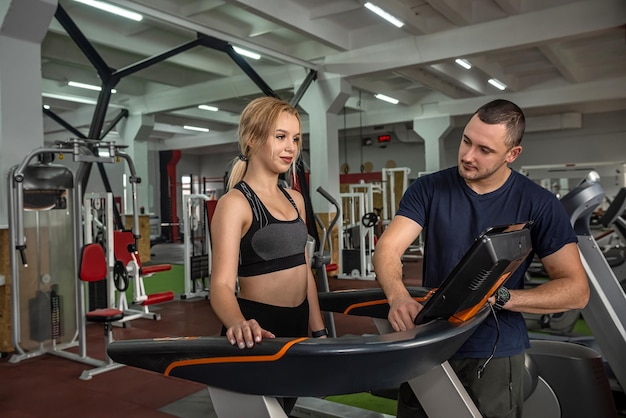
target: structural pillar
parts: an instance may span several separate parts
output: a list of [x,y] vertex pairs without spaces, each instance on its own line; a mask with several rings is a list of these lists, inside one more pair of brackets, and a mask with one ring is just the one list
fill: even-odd
[[41,43],[53,18],[57,5],[57,0],[5,0],[0,2],[0,171],[2,175],[0,181],[0,246],[0,324],[0,353],[13,351],[11,332],[11,316],[9,251],[13,251],[13,243],[9,243],[8,224],[8,171],[15,165],[20,163],[32,150],[43,146],[43,119],[41,92]]
[[413,122],[413,130],[425,141],[425,172],[432,172],[440,170],[445,164],[443,157],[444,139],[454,126],[453,121],[451,116],[441,116],[429,118],[415,118]]
[[329,203],[315,190],[320,186],[332,196],[339,201],[340,186],[339,181],[339,148],[338,143],[339,115],[351,93],[351,85],[340,77],[320,79],[309,87],[303,96],[299,104],[309,114],[309,142],[311,167],[310,182],[311,200],[314,212],[319,213],[329,213]]
[[[36,148],[43,147],[43,121],[41,86],[42,81],[41,70],[41,44],[56,10],[57,1],[47,0],[11,0],[0,2],[0,169],[2,176],[0,183],[0,195],[5,203],[8,191],[6,177],[10,168],[21,162],[26,155]],[[5,204],[0,206],[0,227],[6,227],[8,223],[8,209]]]
[[[119,133],[124,145],[129,146],[124,151],[131,157],[134,163],[137,176],[141,178],[141,183],[137,184],[137,191],[138,207],[144,207],[147,212],[153,213],[155,210],[153,202],[154,191],[149,180],[149,171],[148,139],[154,127],[154,115],[131,114],[119,122]],[[130,188],[127,184],[126,198],[129,202],[132,197]],[[130,172],[126,166],[125,172],[128,179],[130,175]]]

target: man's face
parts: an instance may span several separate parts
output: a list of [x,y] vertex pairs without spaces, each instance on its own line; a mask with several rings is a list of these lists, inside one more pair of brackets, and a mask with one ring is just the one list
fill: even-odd
[[506,169],[506,164],[513,162],[517,157],[521,151],[521,147],[517,146],[509,149],[505,142],[507,135],[506,129],[504,124],[492,125],[482,122],[476,114],[465,127],[459,148],[458,157],[459,174],[468,182],[476,182],[488,179],[496,173]]

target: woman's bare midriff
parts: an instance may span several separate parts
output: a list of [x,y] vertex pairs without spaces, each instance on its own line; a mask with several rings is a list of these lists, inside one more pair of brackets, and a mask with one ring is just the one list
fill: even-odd
[[301,265],[289,269],[256,276],[244,277],[239,277],[239,292],[238,297],[245,299],[272,305],[286,307],[295,307],[300,305],[306,297],[307,289],[307,265]]

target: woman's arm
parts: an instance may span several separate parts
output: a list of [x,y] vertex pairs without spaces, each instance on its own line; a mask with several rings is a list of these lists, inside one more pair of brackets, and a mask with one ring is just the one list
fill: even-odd
[[249,206],[243,195],[238,190],[231,190],[219,200],[214,213],[211,225],[213,259],[210,286],[210,301],[212,308],[227,330],[226,336],[233,345],[237,344],[240,348],[251,347],[265,338],[272,338],[275,336],[270,332],[265,330],[253,319],[248,319],[244,317],[239,307],[236,297],[237,274],[239,255],[239,246],[242,235],[251,223],[251,215]]

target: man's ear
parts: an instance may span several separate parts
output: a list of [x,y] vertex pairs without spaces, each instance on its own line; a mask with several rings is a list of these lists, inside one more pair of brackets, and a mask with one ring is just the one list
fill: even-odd
[[509,162],[509,164],[513,162],[518,158],[522,151],[522,147],[520,146],[515,146],[508,151],[506,159],[505,159],[508,164]]

